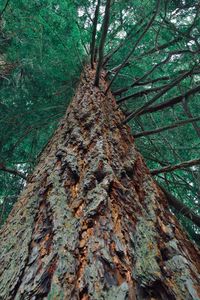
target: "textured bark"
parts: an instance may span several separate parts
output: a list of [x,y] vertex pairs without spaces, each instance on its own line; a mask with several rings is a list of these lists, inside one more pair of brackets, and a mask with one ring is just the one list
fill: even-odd
[[29,183],[14,208],[0,234],[1,245],[0,276],[0,299],[84,299],[119,299],[200,299],[200,283],[199,279],[200,259],[198,251],[183,232],[173,214],[168,211],[164,194],[153,180],[140,155],[135,149],[129,128],[122,124],[123,116],[110,92],[106,97],[103,92],[107,87],[106,82],[100,80],[100,89],[93,86],[95,71],[86,70],[87,82],[83,77],[76,94],[56,132],[44,151]]

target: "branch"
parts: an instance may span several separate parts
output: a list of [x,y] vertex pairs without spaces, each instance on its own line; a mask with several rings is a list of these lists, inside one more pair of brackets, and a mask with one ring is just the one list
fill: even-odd
[[11,169],[5,166],[4,164],[0,163],[0,170],[7,172],[11,174],[19,176],[25,180],[27,180],[27,178],[24,174],[17,170]]
[[121,41],[117,47],[106,55],[103,63],[103,66],[106,66],[111,58],[113,57],[116,52],[120,50],[131,37],[132,37],[134,31],[134,35],[138,36],[137,35],[146,24],[141,26],[138,30],[136,30],[136,26],[141,25],[143,22],[143,18],[141,18],[139,22],[137,23],[139,24],[134,25],[132,29],[128,31],[126,38]]
[[170,129],[177,128],[175,127],[183,126],[183,125],[197,121],[199,121],[200,119],[200,117],[195,117],[197,118],[193,118],[185,120],[175,123],[171,125],[166,126],[159,128],[158,128],[154,130],[149,130],[133,134],[134,138],[143,137],[141,136],[146,136],[159,133],[160,132]]
[[142,114],[145,109],[152,104],[158,99],[171,89],[174,87],[180,82],[191,74],[192,70],[190,70],[177,78],[166,86],[161,92],[156,95],[149,101],[145,103],[145,104],[135,111],[132,112],[123,122],[123,124],[127,123],[129,121],[133,118],[137,117],[137,116]]
[[[116,73],[121,66],[121,64],[117,66],[108,71],[107,72],[105,76],[105,80],[107,80],[108,76],[111,74]],[[130,65],[130,61],[129,63],[128,61],[124,67],[129,66]]]
[[150,93],[159,91],[160,90],[169,85],[164,85],[162,86],[156,87],[144,90],[138,92],[124,97],[118,100],[117,101],[118,104],[123,102],[129,99],[134,99],[140,97],[141,97]]
[[110,87],[116,78],[123,67],[125,66],[129,59],[132,55],[136,48],[151,26],[155,19],[160,7],[160,0],[158,0],[157,3],[155,12],[147,25],[143,32],[140,36],[136,42],[134,46],[125,59],[121,65],[121,67],[119,68],[110,82],[105,92],[106,95],[107,93],[110,88]]
[[171,166],[171,165],[158,169],[150,170],[151,175],[157,175],[161,173],[164,173],[173,171],[178,169],[182,169],[186,167],[194,166],[195,165],[199,165],[200,163],[200,159],[196,159],[194,160],[186,161],[176,165]]
[[[183,50],[177,50],[169,52],[166,58],[160,61],[160,62],[153,66],[153,68],[151,69],[141,77],[136,79],[131,85],[123,88],[118,91],[116,91],[120,94],[124,92],[125,92],[131,88],[132,88],[137,85],[142,85],[140,84],[141,80],[142,80],[146,78],[151,74],[159,67],[161,67],[161,65],[165,64],[170,61],[170,59],[174,56],[172,55],[184,54],[189,52],[191,54],[197,54],[200,50],[199,50],[192,52],[191,50],[187,49]],[[185,71],[181,72],[184,73],[184,72]]]
[[177,199],[176,197],[171,194],[161,185],[157,183],[157,184],[160,188],[166,197],[167,200],[170,205],[174,207],[177,211],[189,219],[196,225],[199,227],[200,227],[200,216],[199,216],[188,207]]
[[[184,109],[186,114],[189,118],[193,118],[193,116],[191,112],[185,97],[184,96],[182,103]],[[194,122],[192,122],[193,127],[199,138],[200,138],[200,127],[196,124],[195,120]]]
[[159,104],[158,105],[147,108],[141,112],[140,116],[141,115],[147,113],[155,112],[166,108],[171,107],[176,104],[180,102],[185,98],[185,99],[194,94],[199,92],[200,90],[200,85],[198,85],[198,86],[191,89],[184,94],[177,96],[163,103]]
[[175,44],[176,43],[177,43],[183,39],[183,37],[182,37],[178,36],[180,37],[175,38],[169,42],[162,44],[151,49],[141,54],[140,57],[141,57],[145,56],[150,55],[158,51],[163,50]]
[[[193,40],[196,44],[198,47],[198,49],[200,45],[199,44],[198,39],[191,34],[191,31],[195,25],[195,22],[197,15],[196,15],[193,22],[188,30],[183,32],[184,31],[182,31],[176,27],[177,26],[165,18],[163,18],[164,23],[167,25],[169,31],[170,28],[171,30],[176,32],[177,35],[177,32],[179,36],[182,36],[190,40]],[[199,13],[199,9],[198,8],[197,14]]]
[[1,17],[7,8],[8,5],[10,0],[7,0],[4,7],[0,13],[0,17]]
[[95,15],[93,21],[93,28],[92,35],[91,48],[90,46],[91,50],[90,49],[91,53],[91,65],[92,69],[94,68],[94,64],[95,50],[95,43],[97,28],[98,18],[99,14],[100,2],[102,1],[98,0],[95,11]]
[[102,67],[103,61],[104,51],[104,47],[108,30],[109,25],[110,13],[111,0],[107,0],[106,5],[104,18],[102,28],[102,32],[99,49],[99,56],[96,73],[95,78],[94,85],[97,86],[99,85],[99,81],[100,73]]
[[[141,86],[155,83],[161,81],[165,81],[170,79],[170,76],[165,76],[163,77],[162,77],[150,80],[143,82],[139,82],[133,84],[136,86]],[[112,92],[113,95],[116,96],[120,95],[124,92],[128,90],[131,86],[127,87],[126,87]],[[137,81],[140,78],[136,78]]]
[[167,63],[170,59],[173,54],[171,52],[165,59],[161,61],[157,64],[152,67],[154,68],[151,68],[148,72],[143,75],[141,76],[143,77],[138,78],[129,86],[123,88],[117,91],[118,93],[119,94],[120,94],[139,84],[140,84],[141,80],[145,79],[146,78],[152,73],[159,67],[163,64]]

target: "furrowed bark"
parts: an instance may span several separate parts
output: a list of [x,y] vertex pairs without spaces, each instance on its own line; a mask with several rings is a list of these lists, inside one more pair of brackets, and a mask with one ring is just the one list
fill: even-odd
[[[117,107],[115,100],[111,94],[106,95],[94,86],[95,70],[86,69],[87,81],[83,75],[75,96],[57,130],[41,156],[39,163],[25,189],[0,233],[0,296],[0,300],[49,299],[89,300],[112,299],[158,299],[200,299],[200,281],[198,276],[200,269],[200,256],[198,251],[183,232],[174,215],[168,211],[166,198],[163,192],[153,180],[140,154],[136,151],[130,130],[126,125],[122,125],[123,115]],[[100,83],[104,91],[108,86],[102,78]]]

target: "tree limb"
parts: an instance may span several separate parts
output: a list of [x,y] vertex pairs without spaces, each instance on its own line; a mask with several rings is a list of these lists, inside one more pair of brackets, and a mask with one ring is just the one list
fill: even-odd
[[197,118],[193,118],[181,121],[170,125],[155,129],[156,130],[149,130],[141,132],[139,132],[132,135],[136,138],[149,135],[156,134],[163,131],[170,129],[176,128],[177,127],[182,126],[186,124],[195,122],[200,120],[200,117],[195,117]]
[[147,31],[148,31],[155,19],[160,7],[160,0],[158,0],[157,3],[155,12],[147,25],[143,32],[139,37],[134,46],[122,63],[120,68],[119,68],[110,82],[105,92],[106,95],[107,93],[110,88],[110,87],[118,75],[121,70],[126,64],[131,56],[142,39],[145,35]]
[[200,216],[198,215],[192,210],[184,204],[177,199],[176,197],[171,194],[161,185],[157,183],[160,188],[166,197],[167,201],[168,201],[169,205],[173,206],[177,211],[189,219],[196,225],[199,227],[200,227]]
[[0,13],[0,17],[3,15],[8,6],[10,0],[7,0],[4,7]]
[[104,18],[102,28],[102,32],[99,49],[99,55],[97,67],[95,78],[94,85],[97,86],[99,85],[99,81],[100,73],[102,67],[104,54],[104,47],[108,30],[110,17],[110,12],[111,0],[107,0],[106,5]]
[[27,177],[21,172],[17,170],[12,169],[7,167],[2,163],[0,163],[0,170],[7,172],[11,174],[19,176],[25,180],[27,180]]
[[[193,118],[193,116],[188,105],[187,101],[185,100],[187,100],[184,96],[182,103],[184,109],[186,114],[189,118]],[[195,119],[192,123],[193,127],[199,138],[200,138],[200,127],[197,125]]]
[[141,29],[145,27],[146,23],[143,25],[142,25],[137,31],[135,27],[142,24],[143,20],[143,19],[142,17],[136,26],[134,24],[133,28],[131,28],[127,34],[126,38],[122,40],[116,48],[106,55],[103,63],[103,66],[106,66],[109,61],[117,51],[119,51],[131,37],[133,33],[133,31],[136,36],[138,35],[141,30]]
[[[165,77],[155,78],[157,79],[148,80],[144,82],[138,82],[133,85],[137,86],[141,86],[151,84],[153,84],[160,81],[165,81],[170,79],[170,76],[163,76]],[[124,92],[128,90],[131,86],[127,87],[126,87],[112,92],[112,94],[116,96],[120,95]],[[140,78],[136,78],[137,81]]]
[[118,89],[118,93],[120,93],[120,94],[127,91],[131,88],[132,88],[137,85],[144,79],[146,78],[152,73],[159,67],[163,64],[164,64],[169,61],[172,55],[171,52],[165,59],[161,61],[157,64],[152,67],[154,68],[152,68],[146,73],[139,78],[138,78],[129,86],[123,88],[119,90]]
[[164,85],[162,86],[156,87],[144,90],[138,92],[124,97],[118,100],[117,101],[118,105],[119,104],[125,101],[130,99],[134,99],[140,97],[141,97],[150,93],[159,91],[160,90],[167,86],[168,85]]
[[200,85],[197,86],[191,89],[190,90],[183,94],[170,99],[170,100],[167,101],[157,105],[150,107],[146,108],[139,114],[141,115],[147,113],[155,112],[166,108],[171,107],[176,104],[180,102],[185,98],[185,99],[194,94],[199,92],[200,90]]
[[177,43],[183,39],[183,37],[177,36],[179,37],[175,38],[172,40],[168,42],[155,47],[141,54],[140,57],[141,57],[145,56],[150,55],[158,51],[163,50],[175,44],[176,43]]
[[157,175],[161,173],[164,173],[173,171],[178,169],[182,169],[188,167],[196,165],[199,165],[200,163],[200,159],[196,159],[194,160],[186,161],[179,164],[166,166],[162,168],[158,169],[150,170],[151,175]]
[[200,50],[199,50],[192,52],[191,50],[187,49],[183,50],[177,50],[169,52],[168,53],[167,57],[155,65],[147,72],[141,77],[136,79],[131,85],[123,88],[118,91],[119,95],[120,94],[127,91],[131,88],[132,88],[137,85],[140,85],[140,81],[146,78],[151,74],[159,67],[164,64],[168,62],[173,56],[174,55],[184,54],[189,52],[191,54],[196,54],[200,52]]
[[95,42],[97,30],[97,26],[99,13],[100,3],[102,1],[98,0],[95,11],[94,19],[93,20],[93,24],[92,37],[90,50],[91,54],[91,65],[92,69],[94,68],[94,64],[95,50]]
[[[110,70],[108,70],[105,76],[105,80],[107,80],[108,76],[111,74],[116,73],[121,66],[121,64],[119,64],[119,65],[115,67]],[[124,67],[129,66],[130,65],[130,61],[129,63],[128,61]]]
[[192,70],[191,70],[187,72],[186,72],[182,75],[177,78],[166,86],[161,92],[154,96],[151,100],[147,102],[135,111],[132,112],[123,122],[123,124],[127,123],[129,121],[133,118],[134,118],[139,115],[141,115],[144,110],[167,92],[174,87],[180,82],[191,74]]

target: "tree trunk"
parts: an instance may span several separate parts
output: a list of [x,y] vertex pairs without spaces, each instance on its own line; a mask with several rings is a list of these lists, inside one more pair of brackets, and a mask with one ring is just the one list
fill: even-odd
[[82,78],[76,94],[57,130],[43,153],[31,179],[14,208],[1,232],[0,288],[0,299],[70,299],[94,300],[99,299],[111,300],[134,299],[200,299],[200,282],[199,278],[200,258],[198,251],[183,232],[175,217],[168,209],[164,194],[153,180],[140,154],[136,151],[129,128],[122,124],[124,117],[118,108],[111,94],[105,95],[101,90],[106,90],[107,83],[101,78],[100,89],[93,86],[95,71],[86,68],[87,80]]

